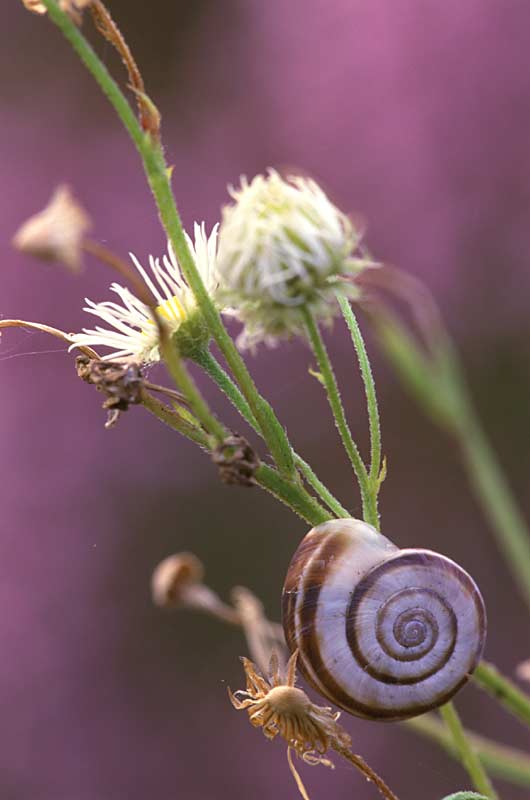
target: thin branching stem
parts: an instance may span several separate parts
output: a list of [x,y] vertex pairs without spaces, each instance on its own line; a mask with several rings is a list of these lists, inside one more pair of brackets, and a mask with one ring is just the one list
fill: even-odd
[[157,398],[145,391],[143,391],[141,403],[144,407],[159,420],[174,430],[197,444],[203,449],[209,451],[210,447],[210,438],[199,426],[184,418],[179,414],[177,410],[168,406]]
[[161,326],[160,335],[160,348],[166,364],[175,384],[184,394],[192,410],[206,431],[213,437],[217,444],[221,444],[226,436],[225,428],[216,418],[201,394],[178,351],[167,336],[167,331]]
[[361,494],[364,520],[375,527],[379,527],[376,493],[372,489],[368,473],[352,435],[346,418],[338,386],[330,359],[327,350],[316,321],[308,308],[304,307],[301,311],[309,340],[316,359],[323,383],[338,431],[357,478]]
[[370,478],[378,491],[381,466],[381,439],[380,422],[375,383],[370,363],[364,342],[363,337],[349,300],[341,293],[337,291],[337,298],[344,318],[349,329],[357,356],[364,385],[369,421],[371,449]]
[[[237,409],[242,416],[257,433],[261,435],[260,429],[248,403],[237,386],[212,353],[208,350],[203,349],[197,351],[194,355],[194,360],[211,378]],[[307,462],[293,450],[295,462],[300,471],[309,484],[334,515],[340,518],[350,518],[350,514],[340,503],[320,480]]]
[[[307,522],[312,525],[317,525],[332,518],[331,514],[317,502],[317,500],[310,496],[301,484],[290,480],[281,475],[279,471],[268,465],[261,463],[258,467],[254,476],[257,484],[267,491]],[[212,437],[207,435],[201,428],[195,426],[173,409],[169,407],[145,391],[142,397],[142,403],[147,410],[165,424],[201,446],[205,450],[211,453],[212,445]]]
[[162,224],[170,241],[180,266],[208,326],[254,414],[273,457],[280,471],[288,477],[297,477],[292,451],[285,432],[269,403],[260,395],[250,374],[234,343],[223,324],[220,315],[207,290],[188,246],[170,183],[170,174],[159,139],[143,130],[123,93],[93,49],[76,26],[58,6],[56,0],[42,0],[52,21],[59,27],[113,106],[138,150],[141,157],[145,173],[156,202]]

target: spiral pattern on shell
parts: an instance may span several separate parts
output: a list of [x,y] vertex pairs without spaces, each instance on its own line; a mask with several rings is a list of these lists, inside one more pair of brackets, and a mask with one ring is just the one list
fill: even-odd
[[485,640],[486,618],[483,600],[472,578],[452,560],[431,551],[418,549],[400,550],[371,526],[355,519],[341,519],[322,524],[310,531],[297,549],[290,564],[283,591],[283,622],[286,638],[291,651],[299,649],[299,664],[301,671],[314,688],[336,705],[357,716],[388,721],[414,716],[447,702],[471,675],[481,656]]

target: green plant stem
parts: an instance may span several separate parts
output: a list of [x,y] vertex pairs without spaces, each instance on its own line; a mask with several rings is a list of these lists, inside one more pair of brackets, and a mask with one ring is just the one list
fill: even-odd
[[[530,758],[526,753],[504,745],[499,744],[487,738],[466,729],[466,737],[472,744],[485,768],[496,777],[521,786],[530,788]],[[462,759],[451,735],[444,724],[439,721],[434,714],[425,714],[402,723],[408,728],[417,734],[428,738],[440,745],[446,752],[458,760]]]
[[139,151],[147,178],[157,205],[161,221],[172,246],[180,266],[208,326],[235,377],[257,420],[268,447],[280,471],[289,478],[297,475],[291,448],[284,430],[270,405],[260,394],[244,362],[222,322],[220,315],[210,297],[188,247],[169,181],[170,172],[166,164],[162,148],[157,141],[142,129],[125,97],[103,63],[75,25],[58,6],[55,0],[43,0],[50,18],[59,28],[70,43],[111,103]]
[[[284,477],[275,469],[261,462],[255,474],[256,482],[307,522],[314,526],[331,519],[332,515],[321,506],[314,498],[309,495],[301,484]],[[148,411],[169,427],[198,444],[206,451],[211,452],[212,446],[212,440],[200,429],[185,420],[175,411],[145,391],[142,397],[142,403]]]
[[[209,350],[204,349],[194,353],[194,361],[206,372],[229,399],[252,428],[261,436],[261,432],[249,405],[237,386],[218,361]],[[340,518],[350,518],[350,514],[332,494],[316,475],[309,464],[293,450],[295,463],[308,482],[334,515]]]
[[485,770],[471,741],[468,737],[453,703],[450,702],[440,707],[440,712],[453,739],[456,749],[460,756],[463,765],[467,771],[472,781],[474,786],[478,791],[483,793],[493,800],[498,800],[498,795],[493,787]]
[[379,523],[377,508],[377,495],[372,489],[367,471],[353,438],[347,422],[338,387],[331,362],[317,324],[308,308],[304,307],[301,311],[307,332],[322,378],[334,419],[345,449],[352,465],[359,484],[361,494],[364,520],[378,529]]
[[210,438],[201,428],[194,425],[179,415],[177,411],[171,408],[155,397],[144,391],[142,395],[141,403],[146,409],[158,419],[171,428],[197,444],[202,448],[209,451],[211,446],[211,442]]
[[295,462],[297,466],[307,482],[313,489],[332,512],[336,518],[350,519],[351,515],[325,486],[315,473],[310,465],[301,456],[294,452]]
[[175,384],[184,394],[188,401],[193,412],[204,428],[215,440],[219,445],[223,442],[226,436],[225,428],[216,418],[210,410],[198,389],[183,360],[164,332],[160,337],[160,344],[162,355]]
[[502,675],[495,666],[485,661],[481,661],[477,667],[473,675],[473,680],[484,690],[493,697],[509,711],[525,724],[530,726],[530,697],[519,689],[512,681]]
[[318,504],[316,500],[307,493],[303,486],[284,477],[274,468],[262,463],[256,472],[255,477],[258,484],[275,496],[311,525],[317,525],[332,519],[332,515]]
[[379,491],[379,482],[381,466],[381,437],[379,413],[374,379],[370,363],[360,328],[349,301],[342,293],[337,292],[337,298],[344,318],[349,329],[357,356],[364,385],[369,421],[371,449],[370,478],[375,487],[375,491]]

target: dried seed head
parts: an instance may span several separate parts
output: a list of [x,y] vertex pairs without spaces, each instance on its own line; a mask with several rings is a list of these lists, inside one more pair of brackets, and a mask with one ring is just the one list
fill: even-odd
[[272,739],[279,735],[283,737],[288,745],[305,761],[312,764],[321,763],[330,765],[329,760],[322,758],[329,748],[348,748],[351,744],[350,737],[338,723],[340,712],[333,712],[329,707],[321,707],[313,704],[305,692],[295,686],[297,652],[295,652],[288,663],[285,677],[281,676],[277,655],[272,654],[269,675],[266,679],[251,661],[242,657],[246,679],[246,689],[233,693],[229,692],[230,699],[236,710],[247,709],[250,723],[255,727],[260,727],[267,738]]
[[[82,21],[82,11],[91,4],[94,0],[59,0],[59,8],[63,11],[78,25],[80,25]],[[47,13],[47,9],[40,0],[22,0],[23,4],[28,10],[41,15]]]
[[308,797],[300,777],[290,757],[291,750],[307,764],[334,767],[333,763],[325,757],[328,750],[333,750],[359,770],[368,781],[372,782],[385,800],[397,800],[396,796],[379,776],[362,758],[351,751],[351,738],[338,722],[341,712],[335,712],[330,708],[315,705],[304,692],[295,686],[297,651],[295,651],[288,662],[285,676],[281,675],[278,658],[275,652],[271,657],[268,677],[264,677],[252,662],[245,658],[241,658],[245,671],[246,689],[233,693],[228,689],[229,699],[237,710],[246,710],[251,724],[262,729],[263,734],[270,740],[279,735],[287,742],[289,766],[303,799]]
[[54,192],[48,204],[42,211],[28,219],[18,230],[13,239],[13,246],[18,250],[45,261],[53,261],[61,263],[73,272],[79,272],[81,268],[81,255],[83,238],[92,225],[91,220],[87,213],[77,201],[67,186],[61,185]]
[[204,576],[204,568],[201,561],[191,553],[183,552],[167,557],[157,566],[153,574],[151,584],[153,601],[156,605],[166,608],[175,608],[186,605],[190,587],[201,584]]

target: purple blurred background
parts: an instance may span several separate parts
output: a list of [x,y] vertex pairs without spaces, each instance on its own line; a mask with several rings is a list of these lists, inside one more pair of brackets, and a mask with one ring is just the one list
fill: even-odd
[[[342,206],[366,220],[368,245],[377,256],[419,275],[435,292],[461,350],[478,407],[515,490],[529,513],[528,478],[530,191],[530,7],[519,0],[402,0],[268,0],[159,0],[148,7],[139,0],[112,0],[109,5],[136,54],[150,92],[162,111],[168,159],[175,165],[174,186],[186,226],[196,219],[215,223],[229,183],[272,166],[294,165],[318,178]],[[261,492],[222,488],[208,459],[136,408],[128,412],[113,431],[104,431],[101,397],[75,378],[72,360],[52,338],[9,330],[0,344],[2,479],[0,678],[2,700],[0,794],[5,800],[141,800],[148,798],[292,798],[297,796],[280,743],[267,744],[227,702],[226,686],[241,687],[241,635],[206,618],[162,613],[151,606],[149,584],[152,568],[170,552],[191,548],[206,562],[208,582],[225,596],[234,584],[248,585],[263,599],[270,617],[277,617],[285,568],[306,526]],[[83,326],[82,298],[107,299],[111,275],[93,260],[79,279],[12,252],[9,242],[20,221],[41,208],[58,182],[68,181],[94,217],[94,236],[123,255],[132,250],[141,260],[164,251],[165,242],[134,150],[105,102],[54,27],[11,0],[0,13],[1,292],[0,315],[43,321],[69,331]],[[486,655],[509,674],[530,654],[527,617],[450,442],[421,417],[369,341],[378,383],[389,474],[382,493],[383,531],[400,546],[424,546],[442,551],[470,570],[483,590],[491,623]],[[256,378],[279,412],[296,444],[355,515],[360,505],[318,383],[306,375],[312,358],[301,342],[252,358]],[[432,800],[469,785],[463,771],[433,746],[399,727],[343,718],[356,747],[403,799]],[[458,706],[470,726],[522,749],[530,746],[529,734],[471,686],[458,697]],[[360,383],[345,330],[337,323],[330,340],[356,437],[366,447],[366,424]],[[346,766],[334,770],[301,768],[312,797],[375,798],[376,792]],[[202,382],[213,406],[231,423],[236,419],[215,391]],[[121,80],[124,73],[108,45],[97,41],[97,49]],[[503,800],[522,800],[529,791],[500,784]]]

